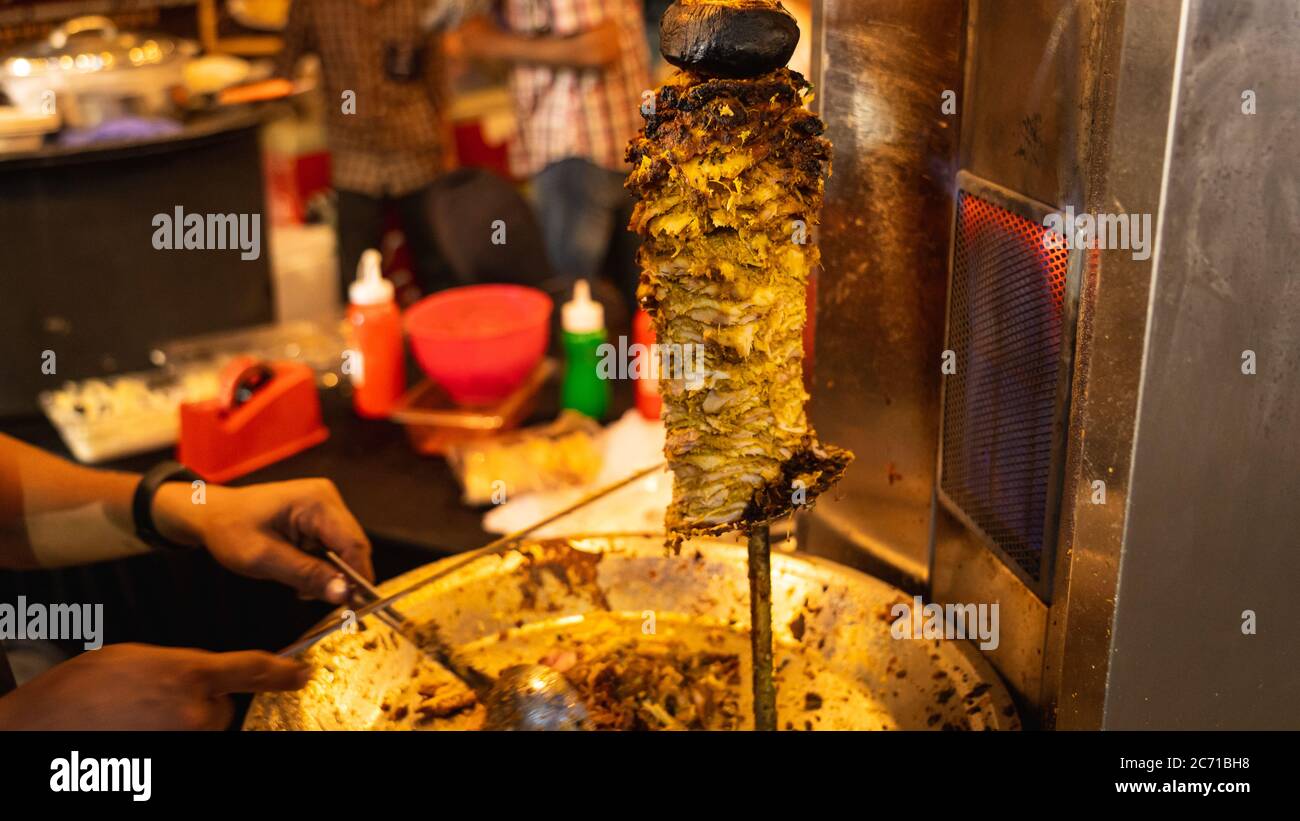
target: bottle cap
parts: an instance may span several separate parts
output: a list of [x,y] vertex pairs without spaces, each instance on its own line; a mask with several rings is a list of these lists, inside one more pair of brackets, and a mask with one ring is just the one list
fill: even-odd
[[378,250],[368,248],[361,256],[357,269],[356,280],[349,285],[348,292],[350,302],[355,305],[373,305],[387,303],[393,301],[395,292],[393,284],[383,277],[381,267],[382,256]]
[[574,285],[573,299],[562,306],[562,328],[565,333],[588,333],[605,329],[603,306],[591,298],[589,283],[584,279],[578,279]]

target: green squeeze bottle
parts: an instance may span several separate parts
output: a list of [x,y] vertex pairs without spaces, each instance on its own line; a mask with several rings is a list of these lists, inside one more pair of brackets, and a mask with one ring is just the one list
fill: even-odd
[[562,306],[562,341],[566,357],[561,400],[562,407],[579,412],[599,421],[604,417],[610,402],[610,385],[601,375],[599,364],[601,358],[599,347],[607,342],[603,306],[591,298],[589,284],[584,278],[575,282],[573,299]]

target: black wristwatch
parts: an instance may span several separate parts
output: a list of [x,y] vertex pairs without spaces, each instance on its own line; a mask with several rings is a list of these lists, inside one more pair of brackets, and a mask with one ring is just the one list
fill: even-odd
[[139,539],[155,549],[168,550],[184,550],[190,547],[186,545],[182,545],[165,538],[156,529],[152,513],[152,505],[158,489],[165,483],[171,481],[181,481],[188,484],[197,481],[201,481],[201,477],[178,462],[169,460],[157,464],[143,475],[134,492],[132,503],[132,511],[136,534]]

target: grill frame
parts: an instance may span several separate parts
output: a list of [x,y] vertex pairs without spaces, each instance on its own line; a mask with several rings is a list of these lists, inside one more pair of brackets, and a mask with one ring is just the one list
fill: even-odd
[[[940,387],[939,424],[935,488],[938,501],[972,533],[1030,590],[1045,603],[1051,602],[1056,560],[1057,537],[1066,456],[1076,331],[1081,275],[1087,252],[1073,247],[1066,252],[1065,277],[1060,310],[1060,343],[1055,362],[1055,376],[1050,413],[1051,425],[1046,485],[1043,490],[1043,517],[1036,577],[947,492],[944,468],[950,377],[943,374]],[[949,235],[948,277],[943,342],[943,350],[957,350],[953,343],[954,280],[956,273],[962,194],[974,196],[1019,217],[1041,225],[1045,217],[1060,210],[962,170],[958,172]],[[958,369],[964,366],[959,358]]]

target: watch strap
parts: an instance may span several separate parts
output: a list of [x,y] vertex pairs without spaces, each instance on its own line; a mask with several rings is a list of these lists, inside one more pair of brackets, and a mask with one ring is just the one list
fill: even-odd
[[172,481],[182,481],[188,483],[202,479],[198,475],[178,462],[171,460],[167,460],[156,465],[144,474],[137,485],[132,500],[132,513],[137,537],[151,547],[166,550],[185,550],[189,547],[167,539],[158,532],[153,518],[152,509],[154,499],[159,489],[164,483]]

